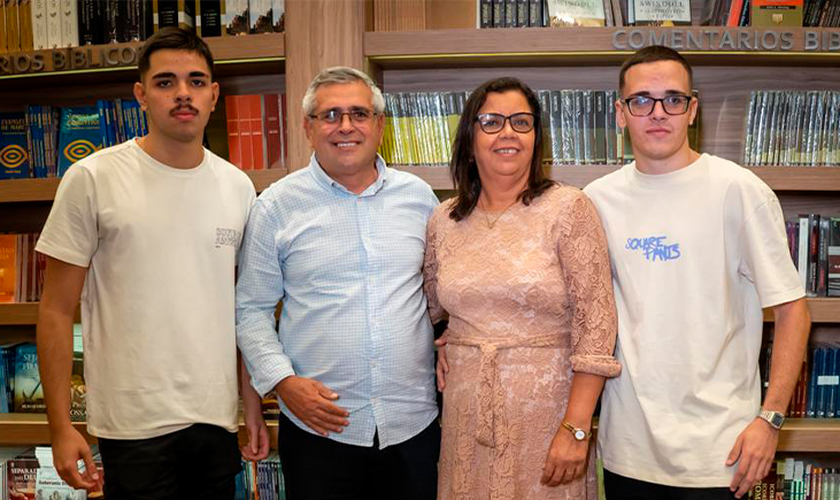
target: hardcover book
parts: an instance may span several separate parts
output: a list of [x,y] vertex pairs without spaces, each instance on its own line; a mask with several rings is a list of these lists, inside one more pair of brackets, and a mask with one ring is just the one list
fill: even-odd
[[99,109],[93,105],[85,107],[67,107],[62,109],[60,131],[58,175],[63,175],[71,165],[102,148],[102,137],[100,129]]
[[689,0],[629,0],[633,5],[633,9],[635,21],[635,25],[640,26],[645,25],[662,26],[691,25],[691,8]]
[[18,113],[0,113],[0,179],[28,178],[30,173],[30,161],[26,117],[24,112]]
[[602,0],[547,0],[548,4],[549,21],[548,25],[554,27],[575,26],[605,26],[605,17],[604,4]]
[[15,356],[15,413],[42,413],[46,411],[43,390],[38,369],[37,353],[35,344],[27,343],[17,346]]
[[752,7],[751,18],[753,27],[777,27],[784,26],[801,27],[803,24],[803,10],[804,0],[751,0]]

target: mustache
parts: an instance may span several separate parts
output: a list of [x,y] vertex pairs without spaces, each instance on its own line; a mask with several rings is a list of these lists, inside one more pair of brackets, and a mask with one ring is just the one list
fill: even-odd
[[177,106],[170,111],[170,115],[173,115],[177,113],[185,110],[190,112],[194,114],[198,114],[199,113],[197,109],[188,104],[186,105]]

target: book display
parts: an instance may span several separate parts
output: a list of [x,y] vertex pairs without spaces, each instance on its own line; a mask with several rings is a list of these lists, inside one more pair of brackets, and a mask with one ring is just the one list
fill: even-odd
[[[836,460],[840,444],[840,376],[840,256],[840,90],[840,28],[840,10],[832,0],[788,2],[721,0],[704,2],[641,0],[452,0],[365,2],[361,0],[201,1],[190,10],[193,26],[205,36],[215,56],[221,96],[206,132],[209,148],[246,171],[259,192],[288,173],[307,165],[310,152],[302,126],[301,100],[311,78],[323,67],[342,64],[363,69],[381,84],[386,104],[386,128],[380,153],[391,166],[418,175],[440,193],[452,190],[448,166],[454,134],[469,91],[490,78],[507,75],[522,79],[537,92],[543,106],[543,166],[551,178],[580,188],[632,160],[630,144],[614,122],[620,62],[640,47],[660,42],[682,51],[694,68],[694,85],[702,110],[690,131],[692,146],[744,165],[778,194],[788,226],[791,257],[801,273],[814,325],[822,330],[820,342],[812,344],[779,443],[780,453],[823,453]],[[32,25],[33,46],[23,50],[20,37],[0,37],[0,282],[0,350],[8,382],[10,353],[34,339],[42,271],[39,261],[29,253],[50,209],[62,173],[76,160],[99,149],[144,134],[148,127],[130,92],[135,78],[136,50],[148,32],[144,7],[116,18],[137,20],[138,34],[107,18],[111,2],[77,1],[77,47],[53,33]],[[831,463],[797,458],[789,469],[781,454],[775,475],[756,488],[814,491],[839,477]],[[0,446],[29,446],[50,441],[44,416],[13,411],[0,416]],[[280,464],[252,467],[241,480],[268,497],[282,492],[282,482],[259,482],[260,473],[269,478]],[[147,2],[159,11],[174,6],[176,19],[189,18],[184,0]],[[51,0],[11,2],[30,12],[49,12]],[[16,392],[0,389],[0,407],[14,408]],[[9,2],[2,3],[3,33],[9,34]],[[400,20],[400,3],[415,17]],[[772,314],[765,313],[766,330],[772,330]],[[19,391],[35,395],[29,381]]]

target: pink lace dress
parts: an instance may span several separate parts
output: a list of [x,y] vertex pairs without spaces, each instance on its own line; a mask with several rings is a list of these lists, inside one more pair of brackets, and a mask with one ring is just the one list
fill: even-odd
[[597,495],[594,468],[594,451],[591,447],[586,475],[570,483],[552,488],[539,484],[548,448],[566,410],[573,370],[613,377],[621,371],[613,353],[616,334],[616,316],[605,236],[594,207],[579,189],[561,186],[551,188],[528,206],[518,203],[499,216],[476,208],[468,218],[458,223],[449,218],[450,201],[439,206],[429,221],[424,269],[425,287],[433,322],[449,314],[447,357],[450,365],[444,396],[438,500],[594,499]]

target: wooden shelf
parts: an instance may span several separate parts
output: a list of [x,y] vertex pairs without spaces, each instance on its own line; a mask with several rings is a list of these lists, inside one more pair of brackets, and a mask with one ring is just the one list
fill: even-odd
[[[29,325],[33,326],[37,324],[38,314],[39,302],[27,302],[25,303],[0,303],[0,326],[12,326]],[[74,319],[75,322],[81,322],[80,309],[77,307]]]
[[[36,72],[8,74],[0,74],[0,90],[6,89],[13,90],[22,85],[41,87],[51,87],[57,84],[56,79],[62,79],[61,85],[66,85],[66,77],[72,76],[72,85],[83,85],[87,83],[102,83],[108,81],[122,81],[135,78],[136,64],[118,64],[106,67],[70,69],[54,69],[53,58],[56,52],[66,55],[76,51],[84,51],[97,64],[101,64],[102,50],[109,51],[113,54],[119,54],[123,49],[129,53],[141,48],[143,41],[99,46],[89,46],[66,49],[43,50],[19,54],[25,58],[41,58],[44,62],[43,70]],[[270,33],[266,34],[231,37],[211,37],[205,39],[213,54],[217,75],[221,76],[251,73],[282,72],[285,59],[285,33]],[[235,70],[228,69],[235,65]]]
[[[840,298],[816,297],[811,298],[807,298],[807,302],[811,315],[811,319],[813,323],[836,323],[840,322]],[[764,320],[767,322],[774,322],[774,316],[771,309],[764,309]]]
[[[465,29],[389,32],[367,32],[364,36],[364,51],[366,56],[382,69],[465,67],[555,66],[617,66],[636,49],[630,48],[617,48],[613,41],[617,33],[633,31],[653,32],[658,36],[668,36],[670,31],[678,30],[703,39],[710,32],[719,34],[725,31],[730,32],[736,41],[742,33],[751,38],[758,32],[768,31],[763,29],[694,26],[671,28],[610,27],[606,28],[537,28]],[[792,66],[796,65],[827,66],[836,65],[840,52],[805,51],[805,30],[821,32],[838,30],[827,28],[785,28],[793,34],[792,50],[783,51],[695,50],[681,50],[691,64],[712,65],[777,65]]]
[[[41,202],[53,201],[60,179],[56,178],[48,178],[46,179],[17,179],[0,181],[0,203]],[[248,171],[246,173],[255,185],[255,189],[260,192],[266,188],[272,183],[286,175],[287,171],[283,168],[275,169]]]
[[[780,434],[778,452],[836,452],[840,447],[840,419],[788,419]],[[0,446],[14,446],[48,444],[51,440],[45,414],[0,414]],[[276,446],[277,422],[267,422],[269,428],[271,446]],[[85,423],[74,423],[74,425],[90,443],[95,443],[96,439],[88,435]],[[246,437],[244,424],[240,424],[239,438],[242,443]]]
[[[46,445],[51,442],[47,419],[45,414],[29,414],[11,413],[9,414],[0,414],[0,446],[25,446]],[[277,422],[268,420],[267,425],[269,429],[269,443],[272,448],[276,447],[277,441]],[[96,438],[87,434],[85,422],[73,422],[74,427],[92,444],[96,442]],[[247,436],[244,423],[240,422],[239,439],[241,444],[246,442]]]
[[[771,167],[749,167],[749,169],[776,191],[840,191],[840,167]],[[568,166],[546,166],[547,172],[552,179],[581,188],[596,179],[617,170],[621,166],[613,165],[570,165]],[[447,166],[416,166],[406,167],[396,166],[395,168],[410,172],[422,178],[436,190],[449,190],[454,188],[449,176],[449,170]]]

